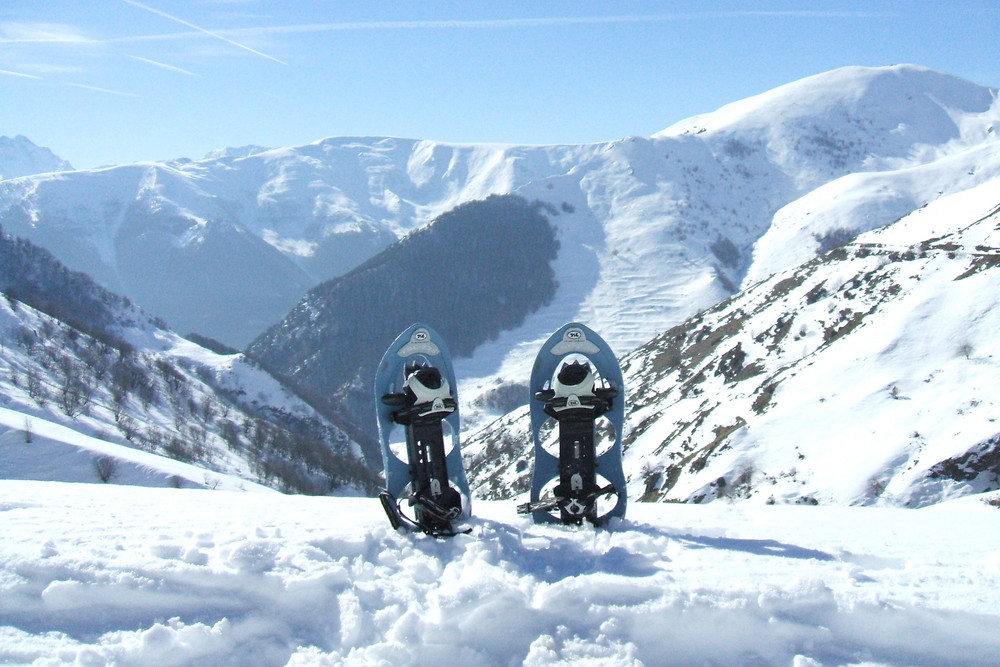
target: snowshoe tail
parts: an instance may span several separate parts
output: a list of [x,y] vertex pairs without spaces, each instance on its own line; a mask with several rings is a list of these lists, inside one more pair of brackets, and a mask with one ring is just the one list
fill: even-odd
[[462,510],[460,506],[445,507],[429,498],[424,498],[411,499],[410,503],[419,508],[417,512],[418,518],[411,518],[405,515],[401,509],[397,500],[386,489],[379,494],[379,499],[393,529],[397,530],[401,527],[409,531],[418,531],[436,537],[448,537],[471,532],[471,528],[460,530],[455,529],[453,522],[460,518]]

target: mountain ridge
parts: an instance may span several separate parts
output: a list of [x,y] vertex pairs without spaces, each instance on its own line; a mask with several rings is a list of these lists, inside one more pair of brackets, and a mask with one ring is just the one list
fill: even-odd
[[[560,208],[566,202],[596,227],[577,256],[598,271],[590,294],[573,295],[576,318],[594,321],[621,350],[641,344],[660,327],[614,306],[631,296],[622,279],[667,322],[676,322],[732,293],[754,261],[753,246],[777,210],[830,180],[855,172],[932,159],[911,150],[959,135],[971,141],[992,123],[984,106],[996,92],[925,68],[902,66],[890,68],[846,68],[796,82],[753,98],[772,104],[766,117],[782,119],[793,97],[833,100],[792,122],[757,124],[747,136],[717,122],[702,133],[696,123],[733,115],[732,105],[649,137],[574,146],[446,144],[423,140],[376,137],[333,137],[295,148],[235,149],[225,157],[145,166],[155,178],[145,186],[121,175],[129,166],[7,183],[0,187],[7,207],[0,211],[0,224],[55,251],[62,236],[127,211],[130,229],[169,218],[166,232],[155,245],[171,255],[196,254],[192,239],[220,238],[213,262],[232,268],[250,257],[266,258],[277,277],[265,284],[246,280],[219,289],[219,299],[239,304],[207,323],[185,315],[195,308],[176,295],[194,289],[189,281],[162,271],[160,285],[176,284],[169,297],[134,288],[135,272],[116,258],[131,251],[128,242],[121,248],[111,228],[100,239],[77,238],[56,252],[73,268],[86,271],[183,330],[193,330],[239,348],[283,316],[310,287],[341,274],[456,205],[495,194],[513,193]],[[672,268],[691,274],[676,296],[658,306],[659,285],[673,281],[673,274],[648,256],[655,248],[674,259]],[[59,200],[80,200],[71,182],[82,178],[104,195],[67,210]],[[933,111],[934,122],[912,123],[909,94]],[[927,96],[925,87],[947,91],[948,113]],[[867,96],[873,101],[858,107],[856,97],[868,88],[891,91]],[[246,230],[242,239],[233,237],[233,230]],[[725,262],[711,251],[721,249]]]

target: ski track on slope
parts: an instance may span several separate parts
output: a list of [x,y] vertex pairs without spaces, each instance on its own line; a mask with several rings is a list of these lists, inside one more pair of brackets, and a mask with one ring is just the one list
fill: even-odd
[[563,664],[703,665],[764,664],[990,665],[1000,657],[997,608],[1000,599],[1000,512],[972,498],[933,509],[639,505],[609,530],[534,525],[514,513],[513,503],[476,502],[471,534],[442,540],[390,531],[376,500],[14,481],[1,481],[0,492],[0,664],[252,665]]

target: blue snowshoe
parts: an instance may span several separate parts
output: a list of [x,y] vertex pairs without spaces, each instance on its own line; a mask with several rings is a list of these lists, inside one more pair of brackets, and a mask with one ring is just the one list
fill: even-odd
[[[567,524],[580,524],[585,520],[598,526],[611,517],[624,517],[626,505],[625,482],[622,465],[622,434],[624,418],[624,389],[621,369],[613,352],[602,338],[581,323],[568,323],[550,336],[537,355],[530,379],[531,402],[530,410],[534,460],[530,502],[518,506],[518,513],[531,514],[536,523],[560,521]],[[614,440],[606,451],[597,455],[597,419],[604,416],[614,429]],[[543,448],[543,425],[554,418],[558,429],[558,458]],[[605,496],[615,497],[615,504],[605,511],[598,508],[598,500]],[[541,492],[554,481],[558,482],[544,498]]]
[[[435,536],[450,536],[458,533],[455,523],[470,516],[471,496],[462,461],[459,439],[460,418],[455,387],[456,383],[448,351],[440,336],[426,325],[414,324],[396,338],[382,358],[375,379],[375,391],[379,436],[386,486],[379,497],[393,528],[403,527]],[[405,441],[405,462],[391,448],[398,441]],[[412,517],[406,514],[400,505],[404,493],[412,511]],[[446,449],[446,440],[450,436],[451,450]]]

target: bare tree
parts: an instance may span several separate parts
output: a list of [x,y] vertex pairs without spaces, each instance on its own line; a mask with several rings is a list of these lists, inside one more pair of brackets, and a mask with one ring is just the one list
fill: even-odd
[[139,426],[136,420],[127,414],[121,414],[117,421],[117,425],[122,435],[127,441],[132,442],[138,430]]
[[92,388],[87,385],[80,376],[80,372],[73,360],[69,358],[63,358],[60,363],[60,370],[62,374],[62,383],[60,389],[61,405],[66,415],[72,417],[86,410],[90,406]]
[[35,368],[30,368],[26,375],[26,389],[30,397],[34,400],[42,407],[48,399],[48,393],[44,384],[38,372]]
[[113,457],[104,455],[94,457],[92,461],[93,468],[99,480],[104,483],[108,483],[118,476],[119,470],[119,461]]

